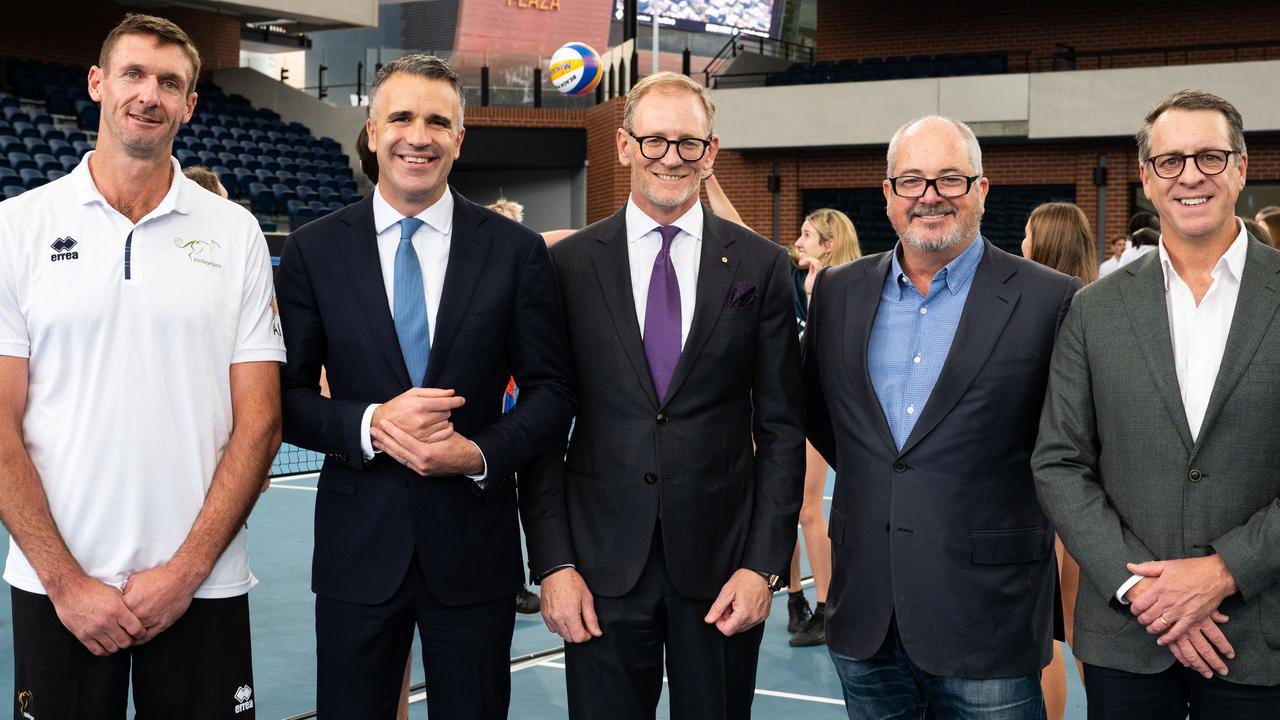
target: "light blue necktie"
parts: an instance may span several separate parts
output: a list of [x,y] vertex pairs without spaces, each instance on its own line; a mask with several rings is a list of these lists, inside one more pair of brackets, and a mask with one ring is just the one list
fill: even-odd
[[394,320],[399,341],[412,386],[421,386],[425,379],[430,349],[430,337],[422,271],[418,256],[412,244],[412,237],[424,221],[416,218],[405,218],[400,221],[401,237],[396,253],[394,267]]

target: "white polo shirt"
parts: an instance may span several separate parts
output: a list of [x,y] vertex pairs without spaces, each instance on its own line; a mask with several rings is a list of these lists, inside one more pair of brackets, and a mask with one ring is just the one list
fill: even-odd
[[[90,152],[71,174],[0,205],[0,354],[29,358],[29,387],[23,427],[26,448],[41,478],[54,519],[71,552],[90,576],[120,588],[132,573],[166,563],[187,536],[203,504],[232,428],[229,367],[232,363],[285,360],[267,246],[254,217],[242,207],[205,190],[184,177],[175,159],[171,187],[159,206],[135,225],[110,206],[96,189],[89,171]],[[217,598],[241,595],[257,582],[249,568],[245,532],[241,528],[194,597]],[[42,585],[21,549],[11,539],[4,579],[21,590],[44,593]]]

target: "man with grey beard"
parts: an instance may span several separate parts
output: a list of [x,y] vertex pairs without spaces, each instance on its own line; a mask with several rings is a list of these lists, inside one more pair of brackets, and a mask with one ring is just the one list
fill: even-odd
[[1055,597],[1054,532],[1037,502],[1030,464],[1054,337],[1080,281],[997,249],[978,232],[988,187],[976,138],[965,124],[946,118],[926,117],[902,126],[889,144],[884,192],[889,217],[900,239],[894,250],[823,271],[815,282],[806,334],[805,373],[809,439],[837,472],[830,522],[833,574],[826,612],[828,643],[851,718],[913,717],[1030,720],[1045,717],[1038,672],[1050,661]]

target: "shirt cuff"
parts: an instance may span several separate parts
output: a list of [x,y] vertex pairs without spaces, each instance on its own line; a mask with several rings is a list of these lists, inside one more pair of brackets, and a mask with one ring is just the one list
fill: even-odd
[[539,584],[546,578],[559,571],[565,569],[576,569],[576,565],[572,563],[565,563],[560,565],[555,566],[540,574],[536,579]]
[[1130,601],[1125,598],[1125,594],[1140,581],[1145,577],[1141,575],[1132,575],[1118,590],[1115,594],[1117,601],[1124,605],[1129,605]]
[[372,446],[370,431],[372,417],[376,409],[380,407],[380,403],[368,405],[361,419],[360,439],[363,458],[366,461],[373,459],[378,452]]
[[487,474],[488,473],[487,462],[483,452],[475,442],[468,440],[476,449],[481,456],[484,467],[483,471],[478,475],[468,475],[466,476],[478,485],[482,490],[487,486]]

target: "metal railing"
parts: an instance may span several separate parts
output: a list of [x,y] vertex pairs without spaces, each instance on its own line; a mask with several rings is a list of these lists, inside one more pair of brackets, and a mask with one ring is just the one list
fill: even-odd
[[720,71],[742,52],[752,52],[762,56],[782,58],[794,62],[813,62],[814,49],[810,46],[782,40],[737,33],[731,37],[716,55],[711,58],[703,71],[704,83],[707,87],[714,87],[715,79],[725,74]]

